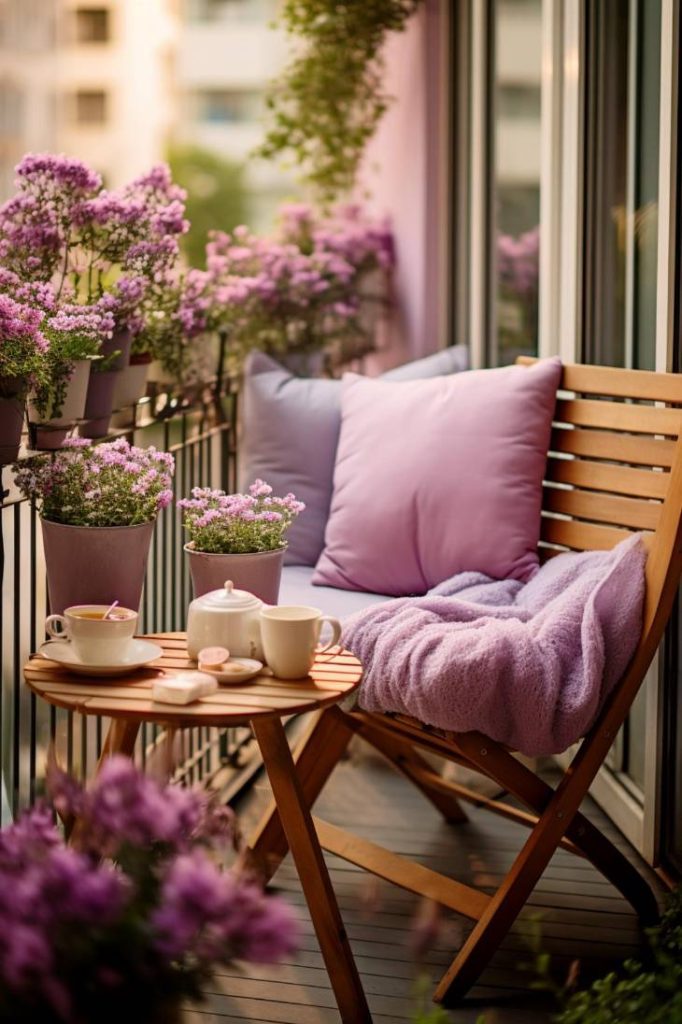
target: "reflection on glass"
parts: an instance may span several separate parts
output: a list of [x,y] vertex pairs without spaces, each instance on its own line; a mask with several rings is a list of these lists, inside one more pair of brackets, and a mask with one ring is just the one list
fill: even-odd
[[495,269],[493,291],[496,301],[490,360],[493,365],[513,362],[518,355],[537,353],[539,253],[541,62],[541,0],[494,0],[495,49],[494,70],[494,162],[493,201],[496,247],[493,257]]
[[632,0],[628,5],[617,0],[606,0],[590,9],[591,50],[588,71],[587,191],[586,196],[587,232],[585,279],[585,358],[590,362],[653,369],[655,365],[655,321],[657,246],[658,156],[661,0]]
[[[647,369],[655,369],[655,326],[658,220],[658,170],[661,0],[604,0],[589,7],[588,39],[587,106],[585,300],[584,359],[589,362]],[[644,788],[646,744],[646,687],[642,688],[634,703],[629,718],[609,756],[610,767],[628,778],[636,791]]]

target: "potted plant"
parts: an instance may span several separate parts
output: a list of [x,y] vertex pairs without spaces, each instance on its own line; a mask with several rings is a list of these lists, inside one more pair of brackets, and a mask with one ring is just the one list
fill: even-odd
[[[94,310],[111,319],[111,330],[100,339],[95,353],[107,357],[116,353],[116,359],[101,368],[105,374],[114,371],[123,375],[128,368],[131,350],[144,328],[143,299],[147,290],[161,291],[165,274],[179,261],[178,237],[188,229],[184,216],[184,191],[172,183],[168,167],[160,164],[117,191],[104,190],[100,176],[77,159],[50,154],[29,154],[17,165],[17,193],[0,207],[0,270],[15,274],[22,282],[51,286],[54,297],[52,315],[59,315],[65,305],[73,317],[75,307],[83,307],[83,316]],[[105,418],[111,383],[92,374],[91,419]],[[115,397],[120,404],[137,399],[145,381],[135,380],[138,391],[123,383]],[[72,366],[68,376],[77,390],[87,368]],[[63,376],[62,363],[57,363],[54,389],[58,396]],[[65,414],[48,410],[46,416],[67,419]],[[68,350],[66,363],[76,364],[82,358],[72,359]]]
[[[226,333],[233,372],[249,350],[256,348],[281,356],[295,372],[321,371],[325,363],[335,366],[373,350],[375,338],[375,320],[367,318],[368,295],[367,280],[374,271],[386,276],[394,261],[392,235],[386,224],[365,218],[357,207],[341,207],[328,217],[320,217],[306,204],[283,206],[279,232],[272,238],[254,235],[245,227],[237,227],[232,234],[213,233],[207,246],[207,266],[213,301],[211,323]],[[379,292],[379,308],[385,304],[385,288]]]
[[[203,348],[197,340],[212,329],[214,309],[211,279],[205,271],[191,269],[182,273],[170,270],[151,286],[145,297],[145,326],[136,342],[154,354],[147,379],[160,386],[189,385],[207,368],[202,364]],[[210,377],[216,371],[207,371]]]
[[285,533],[305,506],[292,493],[280,498],[272,496],[272,488],[261,480],[256,480],[249,489],[249,493],[228,495],[224,491],[199,488],[193,488],[191,498],[179,500],[178,506],[183,512],[183,525],[190,538],[185,547],[189,559],[195,597],[223,587],[226,580],[232,580],[236,588],[247,590],[269,604],[277,604],[284,552],[286,547]]
[[40,386],[47,380],[46,357],[50,344],[40,329],[42,318],[41,312],[4,294],[0,294],[0,465],[12,462],[17,458],[23,425],[26,395],[29,388]]
[[69,429],[85,415],[92,359],[97,355],[102,344],[112,336],[114,323],[111,313],[96,306],[83,306],[75,304],[64,304],[54,313],[47,316],[44,322],[44,331],[50,343],[46,358],[48,374],[47,380],[32,388],[28,407],[29,425],[33,447],[54,450],[62,444]]
[[79,819],[70,845],[65,847],[48,806],[37,806],[0,832],[0,1019],[17,1023],[78,1024],[92,1020],[105,1024],[173,1024],[180,1021],[183,1001],[201,1002],[203,988],[219,966],[231,964],[235,959],[263,963],[280,961],[296,949],[299,928],[293,913],[280,897],[268,896],[240,866],[240,844],[231,813],[196,791],[159,783],[140,773],[128,759],[119,756],[108,759],[89,790],[52,765],[48,773],[48,786],[55,809],[66,819]]
[[381,3],[339,3],[334,0],[284,0],[278,7],[278,25],[293,38],[293,58],[270,84],[266,100],[267,119],[265,139],[254,155],[270,160],[286,156],[297,169],[304,184],[327,205],[353,190],[366,146],[392,101],[387,89],[384,61],[387,38],[393,32],[403,31],[421,0],[387,0]]
[[69,438],[53,457],[37,456],[18,467],[15,480],[25,496],[36,503],[40,513],[51,611],[59,614],[68,606],[83,603],[105,603],[116,599],[125,607],[139,609],[149,548],[157,514],[172,501],[173,457],[152,447],[144,449],[133,447],[123,438],[93,447],[83,438]]

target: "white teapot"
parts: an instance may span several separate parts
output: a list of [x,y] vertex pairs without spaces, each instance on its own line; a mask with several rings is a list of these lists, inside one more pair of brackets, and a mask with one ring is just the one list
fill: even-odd
[[246,591],[234,589],[234,582],[227,580],[222,589],[209,592],[193,600],[189,605],[187,627],[187,641],[189,657],[196,660],[200,651],[205,647],[214,646],[226,647],[232,656],[264,660],[261,637],[260,612],[266,606],[260,599]]

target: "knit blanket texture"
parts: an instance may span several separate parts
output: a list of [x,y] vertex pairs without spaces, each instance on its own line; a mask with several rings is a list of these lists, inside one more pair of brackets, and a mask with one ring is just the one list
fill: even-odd
[[562,752],[588,732],[610,691],[624,673],[639,641],[642,625],[646,553],[639,535],[634,534],[611,550],[561,554],[545,562],[527,584],[512,580],[496,581],[476,573],[459,574],[423,596],[394,599],[357,613],[344,622],[343,643],[362,661],[365,672],[357,704],[372,712],[396,712],[415,717],[426,724],[459,732],[476,730],[527,755],[538,756]]

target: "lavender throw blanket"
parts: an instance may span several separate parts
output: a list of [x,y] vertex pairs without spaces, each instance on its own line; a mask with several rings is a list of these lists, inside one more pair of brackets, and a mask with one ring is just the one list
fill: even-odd
[[637,534],[607,552],[568,553],[549,560],[526,585],[514,580],[495,581],[475,573],[459,574],[423,597],[399,599],[375,606],[346,620],[342,642],[361,659],[367,672],[359,693],[359,705],[366,710],[403,713],[435,726],[456,731],[477,730],[528,755],[544,755],[562,751],[588,731],[609,691],[624,673],[641,633],[644,586],[645,550]]

